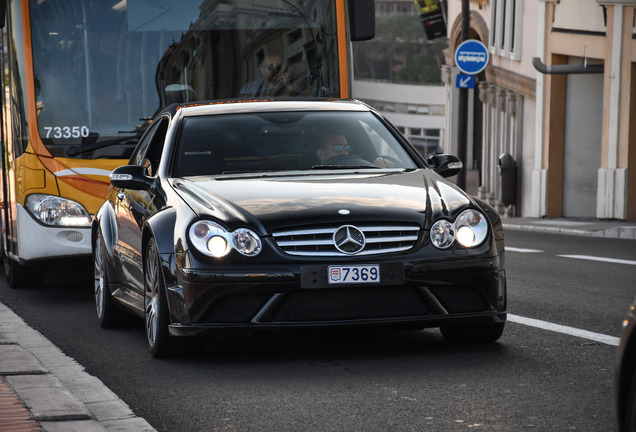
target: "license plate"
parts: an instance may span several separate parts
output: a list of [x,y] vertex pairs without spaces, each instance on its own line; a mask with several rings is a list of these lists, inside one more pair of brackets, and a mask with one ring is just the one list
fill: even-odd
[[380,283],[380,266],[376,264],[366,264],[364,265],[348,265],[328,266],[328,284],[345,284],[368,283]]

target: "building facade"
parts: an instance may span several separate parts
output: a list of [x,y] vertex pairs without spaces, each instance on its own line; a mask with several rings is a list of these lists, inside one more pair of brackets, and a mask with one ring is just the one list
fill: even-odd
[[426,157],[439,152],[443,149],[445,122],[445,112],[446,88],[442,85],[433,86],[413,85],[361,80],[357,79],[354,82],[353,92],[357,98],[372,106],[389,119],[417,148]]
[[[470,38],[481,40],[490,50],[490,62],[485,71],[477,77],[478,85],[471,92],[469,107],[468,167],[479,172],[478,193],[503,214],[538,217],[564,217],[636,220],[636,98],[631,90],[636,77],[635,0],[470,0]],[[453,55],[461,40],[461,0],[447,0],[449,48],[443,75],[448,91],[445,151],[456,152],[457,109],[456,68]],[[502,202],[498,159],[503,154],[510,154],[516,162],[517,174],[516,200],[506,207]]]
[[406,14],[411,15],[417,15],[418,13],[414,3],[412,0],[375,0],[375,10],[376,16],[387,16],[402,15]]

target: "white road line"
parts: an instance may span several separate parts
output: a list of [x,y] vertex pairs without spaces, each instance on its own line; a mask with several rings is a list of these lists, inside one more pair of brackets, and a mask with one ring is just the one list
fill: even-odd
[[507,317],[508,321],[516,323],[556,332],[569,335],[594,341],[613,346],[618,346],[619,344],[620,338],[606,335],[566,326],[556,324],[544,321],[508,314]]
[[540,253],[544,252],[543,250],[527,249],[523,248],[507,247],[506,245],[505,250],[506,251],[524,253]]
[[598,261],[603,262],[623,264],[632,265],[636,265],[636,261],[628,260],[616,259],[601,257],[582,255],[558,255],[556,256],[567,258],[587,260]]

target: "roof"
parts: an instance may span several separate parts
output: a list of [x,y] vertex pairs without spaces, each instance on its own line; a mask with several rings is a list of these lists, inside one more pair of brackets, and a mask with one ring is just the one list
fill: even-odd
[[283,100],[267,99],[230,99],[225,100],[202,102],[198,102],[190,104],[182,104],[177,107],[177,111],[182,111],[182,115],[190,116],[195,115],[219,114],[264,111],[310,111],[315,110],[338,111],[369,111],[372,109],[360,101],[351,99],[341,100],[319,100],[287,99]]

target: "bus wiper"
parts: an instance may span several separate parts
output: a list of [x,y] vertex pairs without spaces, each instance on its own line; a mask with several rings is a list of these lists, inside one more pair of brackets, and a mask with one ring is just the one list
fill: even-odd
[[111,146],[112,145],[124,143],[129,144],[136,144],[139,140],[139,136],[127,136],[101,141],[92,140],[90,142],[83,141],[79,146],[75,146],[71,147],[66,151],[69,156],[75,156],[79,154]]

